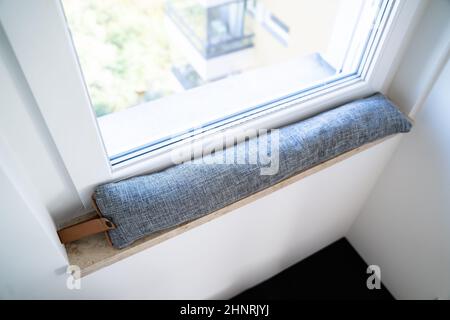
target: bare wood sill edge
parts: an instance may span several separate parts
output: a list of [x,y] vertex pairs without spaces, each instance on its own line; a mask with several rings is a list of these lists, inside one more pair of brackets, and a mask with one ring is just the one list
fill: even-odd
[[[320,164],[316,166],[284,180],[274,185],[214,212],[200,218],[166,230],[150,235],[139,240],[130,246],[121,250],[111,247],[106,239],[104,234],[98,234],[67,244],[66,249],[70,264],[79,266],[81,270],[81,277],[85,276],[146,249],[177,236],[189,230],[218,218],[229,212],[244,206],[313,174],[327,168],[348,158],[381,143],[395,136],[390,136],[352,150]],[[77,223],[83,219],[79,217],[75,219]],[[91,217],[88,213],[84,218]]]

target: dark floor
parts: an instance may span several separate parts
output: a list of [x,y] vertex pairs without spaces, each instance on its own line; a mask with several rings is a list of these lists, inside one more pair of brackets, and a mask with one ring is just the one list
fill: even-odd
[[367,265],[346,239],[342,239],[266,281],[242,293],[233,298],[237,300],[288,300],[297,299],[301,300],[332,299],[351,299],[376,300],[380,299],[391,300],[395,299],[383,285],[379,290],[369,290],[366,284],[367,280],[370,275],[366,273]]

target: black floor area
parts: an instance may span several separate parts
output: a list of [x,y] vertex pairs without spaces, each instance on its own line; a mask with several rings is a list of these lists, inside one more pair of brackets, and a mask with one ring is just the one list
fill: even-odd
[[366,284],[367,280],[370,275],[366,273],[367,265],[346,239],[342,239],[329,246],[268,280],[242,293],[234,298],[234,300],[320,300],[322,299],[335,300],[359,299],[366,300],[393,300],[394,298],[387,289],[383,286],[378,291],[377,289],[369,290]]

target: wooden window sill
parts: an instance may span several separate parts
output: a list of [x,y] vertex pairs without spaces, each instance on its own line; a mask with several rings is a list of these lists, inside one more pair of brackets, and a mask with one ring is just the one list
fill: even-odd
[[[365,145],[352,150],[300,173],[228,206],[200,218],[166,230],[150,235],[139,240],[127,248],[121,249],[116,249],[109,245],[104,234],[97,234],[65,245],[70,265],[78,265],[81,269],[81,276],[85,276],[113,264],[126,258],[174,237],[205,223],[213,220],[227,213],[244,206],[313,174],[327,168],[348,158],[383,142],[394,136],[390,136]],[[89,214],[68,223],[71,224],[91,218],[94,214]]]

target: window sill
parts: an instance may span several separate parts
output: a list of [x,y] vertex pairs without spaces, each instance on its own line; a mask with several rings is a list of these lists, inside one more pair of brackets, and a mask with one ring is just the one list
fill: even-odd
[[[66,249],[70,265],[78,265],[81,270],[81,276],[85,276],[122,260],[133,255],[179,235],[185,232],[222,216],[232,211],[242,207],[305,178],[353,156],[360,153],[396,136],[394,135],[359,147],[298,174],[230,205],[198,219],[173,228],[162,231],[146,237],[136,242],[132,245],[124,249],[119,250],[110,246],[106,238],[103,234],[98,234],[66,245]],[[68,225],[84,220],[79,218],[77,221],[71,221]],[[92,217],[92,215],[85,217],[86,219]]]

